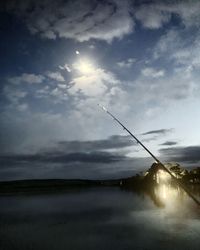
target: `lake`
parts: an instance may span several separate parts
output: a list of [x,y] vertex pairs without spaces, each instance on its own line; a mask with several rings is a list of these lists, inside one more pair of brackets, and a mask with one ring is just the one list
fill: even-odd
[[0,197],[0,249],[3,250],[38,250],[43,249],[66,250],[93,249],[97,250],[102,249],[177,249],[199,249],[200,245],[200,210],[194,202],[184,193],[179,189],[170,187],[166,185],[162,185],[148,192],[138,192],[120,189],[119,187],[105,187],[87,188],[80,190],[70,190],[65,193],[42,194],[3,196]]

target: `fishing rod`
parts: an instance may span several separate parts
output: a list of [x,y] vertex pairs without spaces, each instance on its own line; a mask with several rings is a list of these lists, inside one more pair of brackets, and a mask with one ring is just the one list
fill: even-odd
[[158,164],[162,167],[162,169],[166,171],[179,186],[187,193],[189,197],[191,197],[196,204],[200,206],[200,204],[199,200],[197,200],[189,190],[179,181],[161,161],[145,146],[134,134],[119,121],[116,117],[103,106],[99,104],[97,105],[110,116],[112,117],[114,121],[115,121],[125,130],[135,139],[137,143],[141,145],[151,156],[156,162]]

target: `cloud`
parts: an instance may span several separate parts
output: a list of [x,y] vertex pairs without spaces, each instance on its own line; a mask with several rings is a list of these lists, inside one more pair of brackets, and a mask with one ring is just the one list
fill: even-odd
[[[181,68],[177,67],[171,62],[172,67],[170,71],[166,65],[166,68],[164,76],[160,77],[156,75],[151,75],[149,71],[141,73],[141,75],[135,80],[135,84],[132,87],[132,91],[140,104],[143,105],[143,103],[148,104],[147,111],[147,115],[150,116],[161,111],[164,107],[169,106],[169,101],[174,102],[195,97],[197,94],[199,89],[198,78],[197,76],[193,75],[188,76],[187,70],[185,68]],[[170,53],[163,58],[163,62],[167,64],[166,59],[170,57]],[[146,76],[142,75],[146,73]],[[152,76],[157,76],[153,78]],[[154,63],[158,63],[157,61]]]
[[73,39],[82,42],[94,39],[103,40],[109,42],[116,38],[120,39],[133,32],[135,24],[135,20],[140,21],[143,27],[150,29],[157,29],[171,21],[173,16],[178,17],[185,27],[190,27],[192,26],[199,27],[200,18],[199,14],[200,10],[200,3],[197,1],[163,1],[132,1],[124,0],[125,1],[116,0],[106,1],[88,0],[63,1],[65,0],[55,1],[52,0],[39,2],[36,0],[6,0],[6,8],[8,12],[15,13],[18,17],[22,17],[28,28],[32,34],[37,34],[44,38],[51,39],[56,39],[57,37]]
[[159,139],[159,134],[157,134],[157,135],[146,138],[141,140],[141,141],[147,143],[145,142],[150,142],[155,141]]
[[177,142],[173,141],[166,141],[166,142],[159,144],[162,146],[173,146],[177,144]]
[[54,150],[66,152],[76,152],[74,151],[85,152],[96,151],[100,150],[117,149],[121,148],[128,147],[135,145],[135,143],[130,136],[114,135],[112,136],[111,136],[106,139],[101,140],[83,141],[62,141],[57,144],[56,149],[54,147],[53,150]]
[[63,76],[62,76],[60,72],[50,72],[50,71],[45,74],[51,79],[55,80],[59,82],[64,82],[65,80]]
[[8,81],[13,84],[28,83],[28,84],[41,83],[44,81],[45,77],[41,75],[32,74],[24,73],[20,76],[17,76],[8,78]]
[[48,86],[43,86],[45,87],[36,90],[35,97],[38,98],[45,98],[49,95],[50,89],[50,87]]
[[187,164],[193,163],[195,164],[200,163],[200,146],[189,146],[187,147],[173,147],[160,149],[159,151],[162,157],[164,157],[171,161],[179,162]]
[[[1,167],[0,172],[0,180],[6,180],[29,179],[69,179],[113,179],[129,177],[134,175],[141,171],[143,171],[151,166],[153,161],[148,158],[130,158],[116,157],[116,158],[102,154],[103,155],[94,156],[90,155],[91,159],[87,158],[87,153],[84,157],[84,161],[79,162],[77,161],[65,162],[54,160],[54,162],[44,161],[37,161],[36,159],[32,160],[28,158],[28,161],[23,161],[20,156],[19,159],[15,159],[16,156],[12,155],[1,157],[0,158]],[[101,160],[104,158],[104,162],[96,161],[99,156]]]
[[173,1],[172,1],[168,3],[170,4],[161,4],[160,9],[163,11],[169,12],[175,15],[178,15],[180,18],[182,22],[186,27],[189,26],[197,26],[199,25],[200,17],[199,18],[200,5],[199,1],[178,1],[173,3]]
[[160,135],[161,134],[166,135],[164,134],[170,133],[174,130],[172,129],[161,129],[157,130],[154,130],[148,131],[144,133],[141,134],[144,135],[159,134]]
[[72,87],[67,91],[72,95],[74,95],[80,93],[86,96],[100,96],[104,94],[108,91],[110,87],[114,87],[115,85],[119,84],[119,80],[116,78],[114,74],[110,72],[100,68],[94,68],[88,73],[84,73],[79,76],[73,78],[70,84],[71,84]]
[[67,64],[66,64],[63,66],[60,65],[59,68],[62,70],[66,70],[67,72],[71,72],[71,69],[69,65]]
[[90,46],[89,44],[89,48],[92,50],[96,48],[94,44],[91,44]]
[[[162,61],[171,66],[170,76],[165,77],[169,79],[165,79],[167,83],[162,91],[163,93],[167,93],[171,92],[170,94],[173,98],[178,99],[183,99],[189,97],[193,97],[197,96],[200,90],[199,85],[199,79],[198,75],[200,67],[200,33],[196,30],[193,31],[184,29],[183,30],[179,29],[170,29],[160,38],[154,49],[154,60]],[[173,88],[173,92],[169,90]],[[168,86],[168,91],[166,89]]]
[[37,0],[26,1],[22,0],[7,1],[7,10],[16,13],[16,15],[24,18],[27,26],[32,34],[38,34],[49,39],[55,39],[56,37],[69,38],[74,39],[80,42],[87,41],[91,39],[96,39],[103,40],[110,42],[115,38],[121,38],[125,35],[129,34],[133,31],[134,23],[133,19],[130,14],[130,3],[126,0],[122,2],[118,0],[105,1],[87,0],[81,1],[77,0],[73,1],[52,1],[54,0],[38,2]]
[[126,60],[117,62],[117,65],[121,68],[130,68],[136,61],[136,59],[134,58],[129,58]]
[[[199,52],[196,48],[197,44],[197,38],[199,41],[199,37],[195,35],[196,36],[190,36],[188,39],[187,32],[186,33],[183,31],[174,29],[170,29],[162,36],[160,38],[154,49],[154,58],[157,59],[161,58],[167,55],[168,55],[167,59],[176,63],[176,66],[182,64],[188,64],[192,65],[194,63],[192,63],[194,59],[192,57],[196,58],[194,52]],[[193,40],[192,46],[191,44],[191,40]]]
[[142,72],[141,70],[142,75],[146,77],[159,78],[164,76],[165,75],[165,71],[163,70],[157,70],[153,68],[149,67],[142,69]]
[[[20,86],[7,85],[6,89],[9,89],[9,101],[14,98],[18,104],[11,105],[15,108],[9,109],[4,106],[4,114],[1,114],[1,129],[8,132],[0,134],[3,145],[2,151],[7,152],[29,152],[31,148],[35,150],[39,147],[53,142],[57,140],[84,139],[94,139],[101,134],[105,136],[113,133],[116,129],[108,123],[105,124],[104,115],[97,106],[98,101],[105,105],[110,107],[112,111],[116,111],[124,116],[126,115],[128,105],[123,101],[126,100],[126,93],[120,88],[120,82],[113,74],[102,69],[98,69],[99,74],[91,76],[85,76],[85,86],[81,76],[76,76],[74,80],[81,78],[78,82],[75,81],[73,85],[66,84],[58,81],[54,84],[43,85],[31,86],[25,91],[19,89]],[[20,112],[16,118],[17,105],[24,103],[24,97],[30,109],[25,116]],[[102,85],[106,92],[99,91]],[[32,100],[38,103],[33,108]],[[87,86],[90,79],[89,83],[92,86]],[[76,86],[79,82],[81,86]],[[86,99],[86,94],[88,94]]]
[[135,15],[136,19],[140,21],[145,28],[153,29],[157,29],[162,27],[165,23],[169,22],[169,21],[171,17],[170,13],[162,11],[162,9],[157,5],[153,5],[153,4],[151,5],[143,5],[136,11]]
[[[3,89],[3,93],[6,98],[12,103],[16,103],[21,99],[29,95],[28,97],[35,98],[47,98],[45,99],[52,98],[53,95],[58,100],[52,99],[52,101],[57,102],[61,102],[62,100],[66,100],[68,95],[67,91],[66,90],[70,87],[69,83],[68,85],[64,84],[65,80],[65,79],[60,72],[55,71],[48,71],[43,74],[45,75],[30,73],[32,74],[24,73],[19,76],[10,77],[6,78],[6,79],[8,83]],[[23,84],[38,84],[40,83],[44,83],[43,85],[41,86],[36,86],[39,88],[31,87],[27,89],[26,86],[22,85]],[[23,106],[18,106],[18,110],[26,110],[25,105],[21,105]],[[55,80],[55,81],[54,85],[49,85],[49,81],[49,79]],[[46,83],[48,83],[48,85],[44,87],[45,82]],[[26,87],[26,91],[24,90]],[[65,65],[64,68],[65,70]]]
[[15,105],[18,104],[19,101],[27,96],[27,92],[23,90],[19,89],[14,86],[6,85],[3,90],[3,93],[8,100],[13,104]]
[[61,141],[45,148],[41,148],[37,152],[21,153],[5,153],[0,155],[0,179],[6,179],[49,178],[85,178],[89,179],[114,178],[121,178],[127,176],[131,176],[139,171],[143,170],[146,166],[147,169],[152,163],[152,160],[148,158],[129,158],[124,150],[122,149],[136,144],[131,140],[131,136],[114,135],[105,139],[86,141]]
[[67,89],[69,87],[65,84],[58,84],[57,86],[61,89]]
[[83,163],[87,162],[100,163],[108,163],[125,160],[127,158],[122,153],[112,152],[106,151],[111,149],[114,150],[132,146],[135,145],[130,136],[113,135],[108,138],[103,140],[81,141],[61,141],[57,143],[52,147],[40,149],[40,151],[32,154],[5,154],[0,156],[1,163],[5,163],[9,165],[15,164],[26,163],[26,164],[31,163],[64,163],[66,164],[74,162],[78,162]]
[[200,7],[200,3],[197,1],[166,1],[162,0],[164,1],[156,1],[142,2],[135,12],[135,18],[140,21],[145,28],[153,29],[157,29],[163,27],[163,25],[169,22],[173,16],[179,17],[180,20],[185,27],[196,26],[197,26],[198,28],[200,19],[199,15]]
[[166,34],[161,37],[155,47],[154,52],[154,56],[157,60],[157,58],[162,58],[168,56],[167,59],[175,63],[176,67],[184,66],[183,71],[185,71],[187,78],[191,75],[192,71],[196,69],[198,70],[200,67],[200,62],[199,58],[200,54],[200,44],[199,46],[200,38],[200,34],[197,32],[193,32],[192,36],[191,33],[187,31],[178,30],[170,29]]
[[1,113],[0,122],[0,138],[1,153],[7,153],[11,152],[20,154],[25,153],[30,154],[30,152],[36,152],[47,145],[52,145],[53,142],[61,140],[82,139],[87,136],[88,128],[83,124],[82,126],[82,120],[77,121],[77,117],[73,116],[69,113],[66,104],[65,107],[65,113],[57,112],[43,112],[40,109],[38,113],[31,110],[24,115],[20,113],[16,113],[16,110],[12,109],[7,109],[6,112]]
[[54,104],[61,103],[64,101],[68,100],[67,86],[63,84],[62,85],[60,84],[57,85],[59,86],[51,90],[49,94],[50,98],[52,98],[52,101]]
[[18,105],[17,108],[18,110],[22,112],[27,110],[29,106],[28,105],[27,103],[22,103]]
[[9,165],[12,164],[20,164],[24,163],[28,164],[33,163],[60,163],[64,164],[80,162],[78,163],[87,163],[85,162],[92,163],[109,163],[119,161],[121,161],[125,159],[125,157],[120,155],[116,155],[112,153],[106,152],[94,152],[82,153],[84,152],[68,153],[56,154],[55,152],[53,155],[51,151],[51,154],[46,153],[41,154],[19,155],[8,155],[0,156],[0,159],[1,163],[5,163]]

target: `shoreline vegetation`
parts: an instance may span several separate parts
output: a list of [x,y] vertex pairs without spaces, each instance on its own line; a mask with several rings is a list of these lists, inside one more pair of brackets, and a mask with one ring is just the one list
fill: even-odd
[[[29,179],[25,180],[3,181],[0,182],[0,195],[18,194],[29,193],[33,193],[52,192],[65,191],[68,189],[81,189],[85,187],[106,186],[117,186],[126,189],[130,189],[138,191],[144,191],[159,184],[157,177],[159,174],[159,168],[158,164],[153,163],[148,171],[126,178],[98,180],[78,179]],[[181,167],[176,163],[174,164],[167,164],[165,165],[171,172],[179,181],[193,190],[200,189],[200,167],[191,170],[187,170]],[[168,184],[172,185],[176,185],[172,180],[168,179]],[[194,188],[195,185],[198,188]]]

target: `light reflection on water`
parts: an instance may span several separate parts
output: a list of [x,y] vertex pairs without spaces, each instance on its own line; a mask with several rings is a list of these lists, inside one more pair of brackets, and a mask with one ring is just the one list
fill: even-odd
[[182,190],[164,183],[144,192],[128,191],[117,188],[93,188],[59,194],[38,195],[26,196],[0,197],[0,239],[1,250],[5,250],[49,249],[77,249],[146,249],[199,249],[200,241],[200,215],[199,210],[190,198],[188,198]]
[[161,204],[161,206],[165,207],[165,210],[175,210],[179,209],[182,204],[182,202],[186,202],[187,198],[188,199],[187,195],[183,190],[176,186],[176,187],[170,185],[165,183],[161,183],[163,184],[160,184],[154,188],[155,195],[155,199],[157,199],[157,202]]

